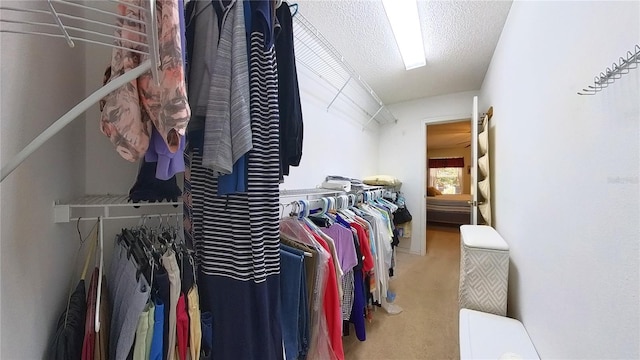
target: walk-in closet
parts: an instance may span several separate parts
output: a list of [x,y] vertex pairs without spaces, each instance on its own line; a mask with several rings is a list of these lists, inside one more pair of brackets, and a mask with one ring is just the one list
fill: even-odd
[[640,247],[640,2],[463,1],[167,0],[1,0],[0,9],[0,359],[192,359],[366,359],[593,358],[628,359],[640,357]]

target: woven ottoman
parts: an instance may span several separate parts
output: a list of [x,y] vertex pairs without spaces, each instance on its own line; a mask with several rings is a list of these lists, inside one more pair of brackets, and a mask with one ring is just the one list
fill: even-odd
[[502,237],[491,226],[481,225],[463,225],[460,228],[461,242],[460,278],[459,289],[459,305],[461,309],[468,309],[506,316],[509,261],[509,247]]

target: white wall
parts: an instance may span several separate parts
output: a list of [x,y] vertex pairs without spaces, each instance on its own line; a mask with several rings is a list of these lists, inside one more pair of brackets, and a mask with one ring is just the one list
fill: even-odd
[[[55,200],[69,200],[84,193],[85,178],[84,145],[84,124],[78,119],[51,139],[31,156],[0,184],[1,207],[0,272],[0,304],[1,312],[0,359],[43,359],[59,317],[65,305],[71,279],[75,284],[78,280],[74,262],[79,243],[74,224],[54,224],[53,219],[53,205]],[[84,47],[80,44],[71,50],[63,40],[32,36],[1,33],[0,38],[0,110],[1,152],[0,161],[3,165],[50,124],[84,98]],[[3,1],[2,6],[34,7],[38,3],[21,1],[13,3]],[[3,11],[2,18],[18,19],[20,15]]]
[[392,105],[389,107],[398,120],[397,124],[382,126],[380,130],[379,159],[379,169],[380,173],[392,175],[400,179],[403,183],[401,189],[406,198],[407,206],[414,218],[412,222],[412,239],[401,239],[399,248],[419,254],[425,239],[425,228],[426,222],[424,205],[426,192],[424,177],[426,172],[425,139],[425,122],[436,123],[445,120],[452,120],[469,118],[471,114],[473,97],[477,92],[465,92],[448,95],[426,98]]
[[491,129],[494,218],[497,230],[510,245],[511,259],[509,291],[509,314],[522,320],[541,358],[638,358],[640,333],[639,265],[639,129],[640,69],[635,69],[595,96],[577,96],[576,91],[592,84],[592,78],[640,42],[640,2],[519,2],[513,4],[481,91],[481,108],[494,107]]
[[301,96],[304,126],[303,149],[302,159],[299,167],[292,167],[289,174],[281,185],[281,189],[297,189],[314,188],[321,184],[327,175],[337,175],[361,179],[366,176],[377,174],[378,164],[378,125],[374,120],[365,128],[369,117],[342,96],[340,96],[327,112],[327,108],[337,91],[326,86],[325,82],[312,73],[302,65],[298,65],[299,83]]

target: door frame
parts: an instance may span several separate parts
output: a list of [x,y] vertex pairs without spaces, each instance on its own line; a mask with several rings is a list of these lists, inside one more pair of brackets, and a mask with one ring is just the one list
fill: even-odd
[[427,146],[426,142],[427,128],[428,125],[433,125],[464,121],[468,118],[471,122],[473,113],[461,113],[461,114],[427,118],[422,121],[422,152],[421,157],[423,166],[421,167],[422,179],[421,187],[422,185],[423,197],[421,207],[421,216],[420,227],[422,236],[421,237],[421,244],[420,253],[422,256],[426,255],[426,200],[427,196],[426,192],[427,176],[426,163],[427,165]]

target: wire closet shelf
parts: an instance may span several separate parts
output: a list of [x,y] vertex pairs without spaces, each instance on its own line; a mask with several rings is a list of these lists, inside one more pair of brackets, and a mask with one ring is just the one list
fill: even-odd
[[[104,195],[87,195],[77,199],[67,202],[58,202],[54,204],[54,223],[64,223],[72,221],[94,221],[98,219],[107,220],[137,219],[143,217],[153,218],[172,217],[182,217],[182,200],[173,201],[151,202],[145,202],[131,203],[127,195],[115,195],[108,194]],[[132,208],[136,208],[135,213],[132,213]]]
[[344,58],[318,30],[298,11],[293,18],[294,41],[296,62],[304,66],[335,90],[336,94],[327,106],[327,112],[341,95],[343,97],[370,118],[364,125],[363,130],[373,119],[380,125],[398,122],[397,120],[373,90],[349,64]]
[[[124,48],[138,53],[146,59],[137,67],[114,79],[91,94],[54,122],[5,164],[1,167],[0,182],[4,179],[35,151],[65,127],[108,94],[150,70],[155,80],[159,81],[158,71],[160,66],[158,30],[155,0],[143,1],[144,6],[134,6],[144,14],[145,21],[132,19],[116,12],[115,5],[123,4],[122,0],[89,1],[84,4],[67,0],[43,0],[41,1],[28,1],[12,2],[10,7],[6,2],[0,4],[0,33],[35,35],[50,38],[63,38],[69,47],[73,48],[77,42],[100,45],[112,48]],[[114,35],[117,28],[115,23],[122,20],[129,22],[133,21],[144,25],[145,34],[131,29],[126,30],[135,33],[146,42],[134,42]]]
[[598,75],[594,77],[593,85],[591,85],[577,92],[578,95],[594,95],[606,88],[624,75],[629,73],[631,69],[636,69],[640,61],[640,45],[636,44],[633,51],[627,51],[626,57],[620,57],[617,64],[615,61],[609,69],[609,67]]
[[[84,3],[67,0],[43,0],[39,1],[21,1],[0,3],[0,33],[31,35],[64,40],[71,49],[79,42],[115,48],[125,48],[131,50],[131,44],[124,44],[122,39],[114,35],[118,28],[116,24],[118,20],[132,21],[117,12],[116,6],[120,4],[132,5],[121,0],[89,1]],[[370,117],[363,129],[373,120],[380,124],[391,123],[397,121],[370,87],[306,18],[298,12],[294,18],[294,33],[297,61],[327,82],[337,93],[328,105],[327,111],[341,95]],[[160,65],[155,0],[145,0],[137,9],[146,13],[144,24],[145,33],[136,32],[144,39],[142,43],[137,43],[134,50],[147,59],[136,68],[114,79],[85,98],[42,132],[5,164],[0,169],[0,182],[4,179],[43,144],[111,92],[150,70],[157,82]],[[145,208],[170,205],[175,207],[181,205],[181,201],[157,203],[129,203],[125,195],[99,195],[85,197],[66,203],[54,203],[54,217],[56,222],[76,221],[79,217],[72,217],[72,209],[89,211],[97,209],[102,212],[98,217],[104,219],[132,218],[136,215],[113,216],[112,209],[123,209],[135,206]],[[285,197],[294,196],[306,197],[335,194],[335,190],[312,190],[284,191],[280,195]],[[87,221],[96,217],[81,217]]]

